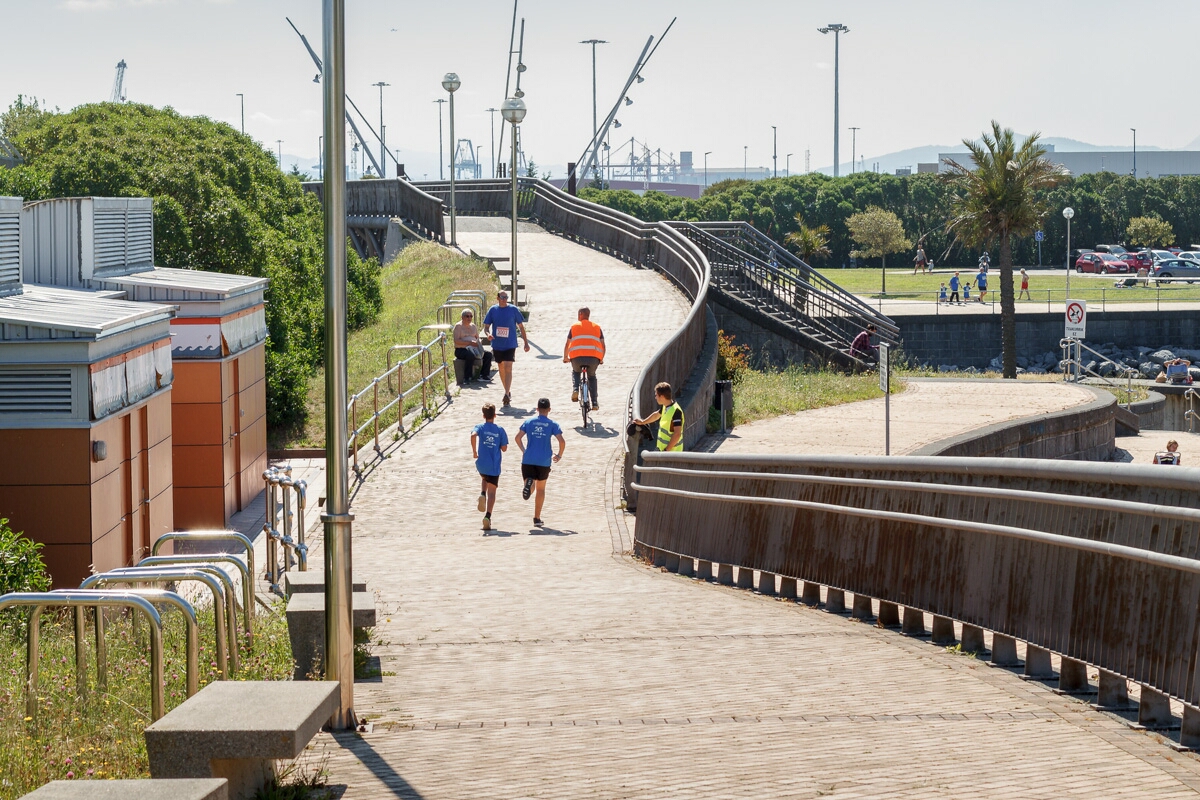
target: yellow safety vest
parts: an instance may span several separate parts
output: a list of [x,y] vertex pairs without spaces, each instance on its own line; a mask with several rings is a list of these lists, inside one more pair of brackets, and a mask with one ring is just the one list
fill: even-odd
[[670,406],[660,406],[660,414],[657,444],[658,451],[667,451],[671,440],[674,421],[676,414],[680,421],[681,435],[676,445],[669,449],[673,452],[683,452],[683,431],[685,425],[683,409],[674,401]]

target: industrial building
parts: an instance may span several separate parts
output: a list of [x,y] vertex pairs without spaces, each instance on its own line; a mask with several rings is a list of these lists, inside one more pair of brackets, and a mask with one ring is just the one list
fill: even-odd
[[[1062,165],[1073,175],[1091,174],[1105,171],[1127,175],[1133,174],[1135,159],[1138,178],[1157,178],[1171,176],[1200,175],[1200,151],[1143,150],[1135,152],[1131,150],[1107,151],[1056,151],[1052,145],[1047,145],[1046,157],[1053,162]],[[951,160],[968,167],[971,163],[971,154],[965,152],[939,153],[938,158],[939,171],[946,171],[945,161]]]

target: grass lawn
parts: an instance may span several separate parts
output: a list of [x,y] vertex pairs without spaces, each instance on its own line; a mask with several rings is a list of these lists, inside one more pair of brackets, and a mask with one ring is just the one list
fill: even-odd
[[[1200,301],[1200,284],[1165,284],[1159,288],[1154,286],[1116,289],[1113,282],[1128,275],[1111,275],[1071,274],[1071,297],[1096,303],[1131,302],[1160,302]],[[956,270],[938,268],[935,273],[913,275],[911,267],[887,271],[887,299],[917,298],[933,300],[942,283],[947,283]],[[821,274],[850,292],[878,298],[881,284],[880,270],[876,268],[820,270]],[[1053,271],[1033,271],[1029,273],[1032,302],[1046,303],[1048,289],[1054,302],[1063,303],[1067,278],[1061,270]],[[998,302],[1000,282],[998,267],[993,266],[989,273],[989,302],[994,291]],[[962,280],[973,280],[977,270],[959,269]],[[1019,290],[1019,271],[1013,277]],[[972,299],[977,295],[972,288]]]
[[[395,261],[382,271],[383,309],[375,324],[350,334],[348,344],[348,377],[350,394],[358,393],[369,386],[373,378],[385,371],[387,349],[394,344],[415,344],[417,331],[421,326],[436,322],[436,313],[451,291],[474,289],[485,290],[491,302],[496,290],[494,278],[486,263],[467,257],[434,243],[422,242],[407,246]],[[271,448],[324,447],[324,370],[319,370],[310,381],[307,405],[308,417],[304,428],[271,432]],[[374,411],[369,398],[366,403],[360,403],[354,428],[364,424]],[[379,388],[380,406],[396,397],[384,383]],[[414,385],[419,377],[418,370],[405,373],[405,388]],[[420,392],[415,392],[405,404],[408,411],[420,403]],[[394,409],[380,421],[380,430],[396,420]],[[448,342],[446,363],[453,369],[453,346]]]
[[[734,385],[733,424],[740,425],[749,422],[812,409],[882,397],[878,375],[874,373],[849,375],[834,371],[811,371],[794,366],[782,371],[743,370]],[[903,391],[904,385],[893,377],[893,393]]]

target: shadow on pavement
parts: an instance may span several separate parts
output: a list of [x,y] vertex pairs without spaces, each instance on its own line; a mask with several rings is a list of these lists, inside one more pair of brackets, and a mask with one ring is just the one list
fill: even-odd
[[572,429],[580,435],[587,438],[600,439],[612,438],[618,435],[618,430],[606,427],[597,424],[593,427],[584,430],[581,426],[576,426]]
[[[367,740],[357,733],[348,731],[339,731],[331,734],[340,747],[354,756],[381,782],[390,790],[390,796],[404,800],[423,800],[423,796],[385,761],[376,751]],[[349,787],[345,785],[335,785],[329,787],[339,799]]]
[[578,531],[568,530],[562,530],[543,526],[542,528],[532,528],[529,533],[535,536],[564,536],[577,535]]
[[507,538],[518,535],[514,532],[497,530],[493,529],[491,530],[485,531],[481,534],[485,537]]

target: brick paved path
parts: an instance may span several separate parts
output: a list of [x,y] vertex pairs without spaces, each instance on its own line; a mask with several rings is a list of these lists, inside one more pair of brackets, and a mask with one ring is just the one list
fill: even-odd
[[[470,391],[370,478],[355,502],[354,572],[379,593],[382,678],[357,684],[357,709],[376,723],[370,734],[322,734],[314,748],[348,798],[428,798],[941,797],[1184,796],[1200,785],[1200,763],[1044,687],[926,643],[791,603],[651,570],[613,552],[611,467],[625,395],[638,367],[683,317],[685,305],[662,279],[545,234],[522,234],[524,274],[534,302],[532,338],[540,350],[517,361],[513,411],[500,420],[512,434],[539,394],[551,395],[568,434],[566,458],[550,479],[544,531],[530,530],[531,508],[520,500],[516,449],[507,456],[493,535],[481,535],[468,437],[482,400],[499,400],[499,386]],[[600,373],[603,434],[581,435],[575,427],[565,368],[558,360],[566,328],[578,304],[590,304],[609,341],[610,359]],[[464,247],[502,249],[502,235],[462,232]]]

